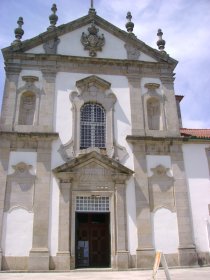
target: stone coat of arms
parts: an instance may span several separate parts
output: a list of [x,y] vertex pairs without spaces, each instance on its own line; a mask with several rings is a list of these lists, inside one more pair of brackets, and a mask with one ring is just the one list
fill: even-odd
[[105,39],[103,33],[100,37],[98,34],[99,30],[100,29],[96,28],[94,21],[93,21],[91,25],[88,29],[89,34],[88,35],[83,32],[81,38],[81,42],[83,45],[85,50],[89,50],[89,54],[91,57],[95,57],[97,55],[96,51],[101,51],[105,43]]

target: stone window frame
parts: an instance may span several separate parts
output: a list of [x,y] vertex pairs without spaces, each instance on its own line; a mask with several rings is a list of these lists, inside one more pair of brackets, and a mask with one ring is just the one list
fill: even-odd
[[[162,131],[166,130],[166,121],[164,107],[164,103],[165,101],[163,96],[157,92],[157,90],[160,86],[160,84],[154,83],[147,83],[143,86],[149,90],[144,94],[143,98],[144,100],[145,124],[145,129],[149,131]],[[148,101],[151,99],[155,99],[159,101],[160,107],[160,129],[150,129],[149,127],[148,116],[147,107]]]
[[[25,81],[25,85],[17,90],[17,102],[16,106],[15,123],[15,127],[17,128],[21,127],[20,128],[26,127],[37,126],[39,122],[39,111],[40,103],[41,91],[34,83],[40,80],[39,79],[39,78],[35,76],[22,76],[22,80]],[[19,124],[20,107],[21,103],[22,95],[29,93],[35,94],[36,101],[35,104],[34,121],[32,125],[25,125]]]
[[100,104],[105,109],[106,115],[106,143],[105,147],[106,153],[109,157],[112,157],[114,152],[114,115],[113,117],[114,106],[117,99],[114,93],[112,92],[110,83],[94,75],[88,77],[83,79],[76,82],[77,91],[71,92],[70,97],[73,106],[72,107],[73,114],[72,139],[71,144],[73,145],[74,153],[77,157],[78,154],[89,152],[92,150],[97,150],[100,152],[100,148],[91,148],[80,150],[80,114],[82,106],[86,103],[90,102],[94,102]]

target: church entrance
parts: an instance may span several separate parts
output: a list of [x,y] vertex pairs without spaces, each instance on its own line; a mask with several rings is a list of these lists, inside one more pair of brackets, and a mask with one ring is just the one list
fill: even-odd
[[95,213],[75,212],[76,230],[75,243],[76,247],[75,249],[76,255],[76,267],[110,267],[110,213]]

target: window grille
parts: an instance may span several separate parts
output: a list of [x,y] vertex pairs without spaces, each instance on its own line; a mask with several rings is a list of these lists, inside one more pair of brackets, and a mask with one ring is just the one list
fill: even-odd
[[86,103],[81,109],[80,131],[80,147],[81,149],[85,149],[89,147],[92,147],[105,148],[106,128],[106,116],[104,108],[99,104],[93,103]]
[[109,212],[109,197],[103,196],[77,196],[76,199],[76,211],[93,212]]

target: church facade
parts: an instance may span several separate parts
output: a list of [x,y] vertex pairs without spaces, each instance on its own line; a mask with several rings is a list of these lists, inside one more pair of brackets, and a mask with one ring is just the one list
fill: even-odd
[[160,250],[165,254],[169,266],[210,265],[210,130],[191,130],[182,128],[179,104],[183,96],[176,96],[174,89],[174,72],[177,62],[164,51],[165,42],[162,38],[162,31],[158,30],[158,50],[149,47],[134,35],[131,13],[127,14],[126,31],[121,30],[97,15],[95,10],[92,6],[87,15],[74,21],[57,27],[56,5],[53,5],[48,30],[36,37],[25,41],[21,41],[23,33],[23,19],[19,18],[18,27],[15,31],[16,39],[10,46],[2,50],[5,62],[6,77],[0,125],[0,265],[2,270],[69,270],[82,267],[110,267],[114,269],[140,268],[152,268],[154,260],[155,251]]

